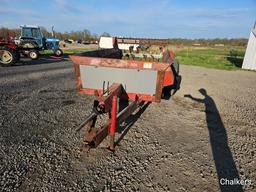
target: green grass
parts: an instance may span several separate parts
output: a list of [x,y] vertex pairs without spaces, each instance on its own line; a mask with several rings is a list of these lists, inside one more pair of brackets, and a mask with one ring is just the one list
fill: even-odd
[[[176,55],[176,57],[179,61],[182,64],[200,66],[211,68],[220,69],[231,70],[238,69],[241,64],[242,59],[240,58],[236,58],[236,56],[241,57],[245,56],[244,55],[245,50],[242,48],[237,47],[235,48],[198,48],[188,47],[181,50],[177,50],[175,51]],[[234,57],[231,62],[227,57],[230,57],[228,56],[232,56]]]
[[[209,68],[221,69],[230,70],[234,70],[239,69],[242,63],[242,56],[243,58],[245,52],[245,48],[239,47],[217,47],[219,48],[213,47],[186,47],[182,48],[176,49],[174,51],[177,59],[179,60],[179,63],[187,65],[201,66]],[[63,50],[64,54],[67,55],[75,54],[83,52],[95,50],[96,49],[90,49],[86,48],[88,49],[67,49]],[[40,53],[43,55],[53,55],[53,51],[47,50]],[[228,59],[231,55],[233,59]]]
[[[84,49],[64,49],[63,52],[65,55],[68,55],[80,53],[88,51],[92,51],[94,49],[86,49],[82,48]],[[45,55],[53,55],[53,51],[49,50],[44,50],[46,51],[40,51],[40,54]]]

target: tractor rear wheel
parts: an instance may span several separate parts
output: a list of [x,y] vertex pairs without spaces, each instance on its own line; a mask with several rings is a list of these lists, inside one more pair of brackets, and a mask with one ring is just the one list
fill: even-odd
[[3,66],[9,66],[15,63],[19,60],[19,55],[18,51],[8,48],[4,47],[5,48],[0,48],[0,64]]

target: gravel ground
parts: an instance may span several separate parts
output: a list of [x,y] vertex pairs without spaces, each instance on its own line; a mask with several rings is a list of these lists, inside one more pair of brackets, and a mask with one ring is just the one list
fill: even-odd
[[[27,64],[0,69],[0,191],[143,191],[147,192],[164,191],[223,191],[256,191],[256,86],[256,73],[244,71],[222,71],[189,66],[180,66],[183,79],[180,91],[169,100],[164,100],[158,104],[153,103],[146,105],[131,118],[136,121],[127,122],[126,134],[122,136],[114,154],[105,149],[107,142],[103,142],[99,147],[86,154],[81,151],[83,132],[75,133],[75,129],[85,116],[89,114],[94,97],[78,95],[75,89],[74,75],[72,65],[67,59],[63,61],[44,59],[39,63],[27,61]],[[238,186],[221,186],[218,181],[222,178],[231,179],[250,180],[251,184],[242,187]]]

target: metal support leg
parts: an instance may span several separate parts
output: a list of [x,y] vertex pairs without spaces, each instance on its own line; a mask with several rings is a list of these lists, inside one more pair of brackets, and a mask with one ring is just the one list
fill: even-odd
[[113,96],[112,101],[111,119],[110,130],[109,128],[110,142],[110,147],[109,145],[110,150],[114,150],[115,146],[115,139],[116,125],[117,121],[116,123],[117,113],[117,96]]

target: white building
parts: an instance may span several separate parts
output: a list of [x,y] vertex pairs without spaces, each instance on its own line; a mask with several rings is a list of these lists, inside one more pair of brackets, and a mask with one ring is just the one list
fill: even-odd
[[[107,49],[114,48],[115,38],[113,37],[100,37],[99,46],[100,48]],[[129,50],[130,47],[133,46],[133,50],[136,51],[136,50],[139,45],[140,44],[132,43],[119,43],[118,41],[118,48],[122,50]]]
[[100,37],[99,43],[99,47],[105,49],[109,49],[114,47],[114,45],[115,39],[112,37]]
[[252,70],[256,70],[256,25],[255,25],[253,30],[251,31],[247,47],[245,54],[245,56],[243,62],[242,68],[245,69]]

